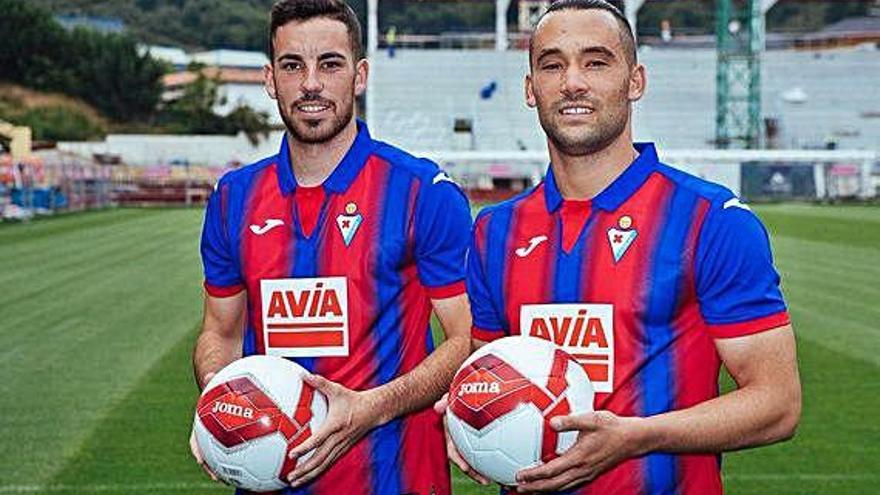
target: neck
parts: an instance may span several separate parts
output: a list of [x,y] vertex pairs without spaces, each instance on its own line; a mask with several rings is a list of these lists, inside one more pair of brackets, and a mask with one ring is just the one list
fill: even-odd
[[328,141],[319,143],[306,143],[295,139],[292,134],[288,132],[288,143],[292,168],[298,185],[304,187],[312,187],[320,185],[331,175],[354,142],[357,135],[356,119],[352,118],[342,131]]
[[600,193],[625,171],[638,155],[632,144],[631,132],[627,130],[607,147],[594,153],[578,156],[566,154],[555,148],[552,143],[548,143],[551,161],[551,165],[556,183],[563,198],[577,200],[590,200]]

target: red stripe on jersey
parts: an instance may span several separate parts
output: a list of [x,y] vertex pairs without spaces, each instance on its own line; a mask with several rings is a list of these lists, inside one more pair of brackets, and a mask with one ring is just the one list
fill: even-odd
[[[380,385],[376,383],[377,369],[375,346],[372,330],[378,316],[376,297],[376,278],[379,236],[382,222],[383,203],[389,168],[388,164],[374,156],[368,159],[359,176],[344,193],[330,195],[324,226],[319,226],[321,231],[318,250],[318,274],[323,277],[347,276],[348,291],[349,339],[349,357],[323,357],[316,361],[316,373],[354,390],[363,390]],[[351,204],[361,216],[362,221],[347,247],[336,223],[336,216],[349,213],[345,211]],[[355,270],[351,269],[352,262],[365,265],[364,269]]]
[[[420,412],[402,417],[401,450],[399,457],[402,488],[405,493],[429,493],[450,494],[448,464],[445,454],[445,444],[441,417],[429,407]],[[427,339],[431,338],[429,324],[432,307],[428,293],[420,282],[416,265],[413,264],[402,272],[403,292],[400,299],[402,322],[400,331],[402,331],[400,375],[411,371],[428,356],[428,344]]]
[[558,235],[558,219],[556,215],[548,215],[546,211],[545,186],[543,182],[535,192],[514,206],[511,223],[504,254],[507,258],[504,280],[504,291],[506,318],[509,323],[510,335],[528,334],[529,329],[520,329],[520,307],[525,304],[541,304],[552,300],[552,289],[555,270],[556,250],[559,244]]
[[[245,277],[245,285],[253,289],[248,292],[250,323],[256,334],[256,353],[262,355],[265,351],[262,328],[262,310],[260,280],[286,278],[291,274],[291,266],[296,238],[293,234],[292,197],[285,197],[278,187],[277,163],[263,169],[255,179],[247,200],[241,233],[242,272]],[[284,223],[261,233],[256,233],[269,219],[279,220]]]
[[790,324],[791,320],[787,311],[783,311],[749,321],[725,324],[707,325],[708,330],[714,338],[730,338],[743,336],[773,329]]
[[483,329],[473,325],[471,333],[472,337],[478,340],[485,342],[491,342],[498,339],[506,336],[506,333],[502,330],[495,330],[497,331]]
[[246,288],[241,284],[225,287],[217,286],[209,284],[206,280],[203,284],[205,290],[211,297],[224,298],[234,296]]
[[372,493],[372,473],[370,468],[371,460],[369,435],[358,442],[344,455],[337,460],[323,475],[319,476],[315,482],[306,486],[312,495],[338,495],[342,493],[363,494],[368,495]]
[[437,287],[425,287],[429,298],[434,299],[444,299],[457,296],[466,293],[466,288],[464,280],[443,286]]
[[[650,283],[647,276],[662,224],[666,211],[658,211],[659,205],[667,205],[673,191],[673,184],[656,172],[648,178],[639,191],[624,206],[613,212],[598,211],[590,238],[590,245],[585,255],[585,266],[582,282],[582,300],[588,303],[614,304],[614,374],[613,393],[596,393],[595,406],[597,410],[606,409],[623,416],[638,416],[641,411],[641,393],[638,374],[643,363],[643,330],[641,318],[644,314]],[[580,494],[639,493],[643,491],[643,459],[632,459],[622,463],[599,477],[578,492]],[[621,229],[621,219],[624,215],[630,217],[631,225],[626,227],[636,229],[637,237],[616,263],[607,233],[612,228]],[[590,374],[595,365],[585,369]]]
[[295,192],[294,199],[302,232],[307,237],[311,235],[317,225],[321,207],[325,197],[325,191],[323,186],[308,187],[298,186]]

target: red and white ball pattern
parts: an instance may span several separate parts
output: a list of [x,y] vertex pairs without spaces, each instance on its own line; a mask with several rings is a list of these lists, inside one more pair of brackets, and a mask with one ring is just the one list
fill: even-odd
[[[296,465],[297,460],[289,460],[286,455],[296,446],[304,442],[326,417],[327,403],[323,395],[302,381],[302,376],[308,372],[296,363],[282,358],[262,355],[247,357],[233,362],[216,374],[206,386],[198,402],[194,424],[195,437],[207,464],[217,475],[230,484],[247,490],[262,492],[281,489],[288,486],[286,478]],[[300,459],[306,459],[310,453]]]
[[550,342],[532,337],[515,336],[497,340],[481,348],[466,360],[457,372],[450,389],[447,425],[451,437],[458,450],[471,466],[494,481],[506,485],[514,485],[516,471],[550,461],[571,447],[577,438],[577,432],[557,432],[550,427],[549,420],[556,416],[593,411],[594,391],[586,372],[571,356]]

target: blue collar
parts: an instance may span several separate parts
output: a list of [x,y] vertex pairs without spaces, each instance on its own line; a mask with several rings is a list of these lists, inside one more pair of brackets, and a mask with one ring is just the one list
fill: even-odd
[[[592,199],[593,206],[608,211],[614,211],[635,193],[647,179],[658,163],[658,159],[654,143],[635,143],[634,147],[640,155],[612,183]],[[548,167],[548,171],[544,180],[546,205],[548,212],[554,212],[561,206],[563,199],[553,174],[552,167]]]
[[[324,188],[329,192],[338,193],[344,192],[350,187],[372,153],[373,149],[373,141],[364,122],[357,120],[357,134],[353,144],[333,171],[323,184]],[[280,150],[277,156],[279,185],[283,194],[288,195],[294,192],[297,186],[290,159],[290,152],[288,144],[288,134],[284,133]]]

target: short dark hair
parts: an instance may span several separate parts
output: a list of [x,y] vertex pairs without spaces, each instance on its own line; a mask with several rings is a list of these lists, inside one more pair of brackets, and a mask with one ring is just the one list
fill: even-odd
[[274,64],[274,35],[279,28],[292,21],[304,21],[316,18],[326,18],[342,22],[347,28],[352,51],[356,60],[363,58],[362,28],[355,12],[344,0],[280,0],[274,4],[271,10],[271,15],[268,46],[270,61]]
[[[542,14],[536,26],[548,15],[552,13],[564,10],[602,10],[608,12],[613,15],[618,22],[620,39],[626,56],[631,64],[635,64],[637,60],[637,54],[635,38],[631,25],[625,15],[613,4],[606,0],[556,0],[551,3],[547,11]],[[532,47],[532,38],[529,39],[529,57],[531,61]]]

